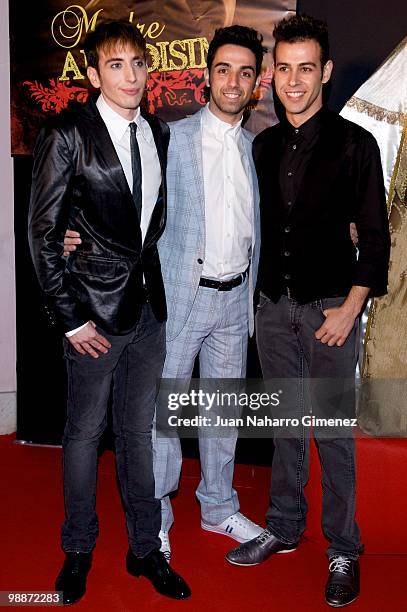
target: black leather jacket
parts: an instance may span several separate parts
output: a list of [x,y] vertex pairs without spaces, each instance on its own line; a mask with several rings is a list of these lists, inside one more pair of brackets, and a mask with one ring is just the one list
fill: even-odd
[[[166,214],[166,181],[165,177],[169,134],[169,127],[155,116],[143,113],[152,130],[161,166],[162,182],[158,198],[143,245],[135,205],[121,165],[105,125],[94,102],[90,100],[88,104],[54,120],[41,131],[35,147],[29,222],[29,242],[36,272],[48,306],[65,331],[71,330],[91,319],[104,330],[113,334],[124,334],[136,326],[145,294],[143,290],[143,273],[154,315],[159,320],[166,320],[165,296],[157,247],[157,241],[164,230]],[[66,260],[63,256],[63,239],[67,227],[80,232],[82,241],[81,247]]]

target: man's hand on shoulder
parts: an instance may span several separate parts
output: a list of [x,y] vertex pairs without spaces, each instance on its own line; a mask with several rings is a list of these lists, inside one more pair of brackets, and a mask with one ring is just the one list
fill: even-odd
[[80,233],[72,230],[67,229],[65,233],[64,242],[64,255],[65,257],[76,250],[76,245],[81,245]]
[[82,355],[90,354],[94,359],[99,357],[98,351],[101,353],[106,354],[111,346],[110,342],[103,336],[96,331],[96,326],[93,321],[89,321],[87,325],[71,336],[67,338],[67,339],[74,348],[78,352]]
[[370,289],[366,287],[358,286],[353,286],[344,302],[341,306],[324,310],[323,313],[326,318],[323,324],[315,333],[316,339],[329,346],[342,346],[345,342],[368,296]]

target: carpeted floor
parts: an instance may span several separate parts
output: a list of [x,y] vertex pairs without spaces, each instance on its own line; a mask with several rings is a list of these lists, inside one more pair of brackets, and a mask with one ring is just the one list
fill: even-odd
[[[185,578],[193,589],[190,601],[175,602],[158,595],[144,578],[136,579],[126,574],[124,564],[127,546],[123,515],[116,485],[113,453],[107,451],[100,460],[98,502],[100,534],[85,598],[75,606],[77,610],[130,612],[138,610],[170,611],[175,610],[241,612],[260,610],[283,612],[294,609],[316,612],[330,609],[324,602],[323,593],[327,570],[324,552],[325,544],[319,530],[320,512],[319,476],[313,452],[313,474],[308,489],[310,507],[309,528],[300,548],[294,553],[276,556],[261,566],[246,568],[231,567],[224,559],[224,555],[235,543],[228,538],[204,532],[200,527],[200,513],[194,494],[199,478],[198,461],[186,460],[179,494],[174,501],[176,521],[171,533],[173,552],[173,565]],[[0,519],[2,538],[0,568],[0,590],[42,591],[51,590],[63,559],[63,554],[59,547],[59,531],[63,513],[60,467],[61,449],[13,445],[13,436],[2,436],[0,440],[0,472],[1,492]],[[407,570],[407,553],[405,488],[407,465],[407,448],[405,444],[396,445],[396,453],[383,454],[383,447],[375,446],[376,463],[371,457],[372,445],[359,441],[359,476],[362,481],[359,492],[359,521],[365,537],[366,551],[361,559],[362,589],[359,600],[350,606],[348,610],[369,612],[400,611],[407,608],[406,582]],[[270,472],[268,468],[237,465],[235,483],[239,494],[242,510],[252,519],[262,523],[267,501]]]

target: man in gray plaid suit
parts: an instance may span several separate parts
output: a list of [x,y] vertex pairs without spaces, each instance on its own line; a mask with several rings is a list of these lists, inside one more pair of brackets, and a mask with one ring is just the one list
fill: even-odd
[[[251,28],[236,25],[217,30],[209,46],[205,76],[209,94],[209,104],[191,117],[170,124],[171,133],[167,169],[167,217],[166,228],[158,245],[167,302],[167,353],[163,373],[164,379],[177,379],[188,389],[196,357],[199,353],[200,377],[207,379],[237,379],[245,377],[248,334],[252,335],[254,326],[253,309],[253,295],[257,274],[260,244],[260,222],[258,185],[252,154],[253,135],[241,127],[243,112],[258,84],[264,50],[261,35]],[[200,432],[199,443],[202,477],[196,493],[201,505],[202,528],[244,542],[258,536],[263,530],[239,512],[239,502],[232,484],[237,431],[230,427],[226,436],[209,437]],[[178,488],[182,462],[181,446],[178,436],[164,436],[159,433],[154,438],[154,470],[157,498],[161,499],[162,521],[160,536],[165,557],[169,560],[171,551],[168,533],[174,519],[169,494]],[[68,231],[64,247],[72,251],[80,241],[77,233]],[[157,404],[157,413],[168,410],[164,393],[163,405]]]
[[[217,30],[209,48],[205,76],[210,95],[208,105],[191,117],[170,124],[171,133],[167,169],[168,204],[166,229],[158,245],[168,307],[167,336],[167,354],[162,378],[183,379],[187,389],[198,354],[201,378],[240,378],[245,377],[248,333],[253,334],[253,292],[256,280],[260,245],[258,185],[251,151],[253,136],[241,127],[243,112],[258,82],[263,55],[262,38],[255,30],[240,25]],[[262,530],[240,513],[237,494],[232,486],[235,448],[237,432],[229,432],[225,437],[209,437],[200,431],[199,442],[202,477],[196,493],[201,505],[201,528],[230,536],[240,542],[257,536]],[[170,558],[168,531],[174,521],[169,494],[178,487],[182,461],[180,442],[177,436],[162,437],[158,434],[154,441],[156,496],[162,500],[162,529],[160,535],[165,555]]]

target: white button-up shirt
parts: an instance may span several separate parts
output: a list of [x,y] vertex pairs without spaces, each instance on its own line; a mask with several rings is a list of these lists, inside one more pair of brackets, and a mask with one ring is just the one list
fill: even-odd
[[252,240],[252,194],[245,149],[242,140],[241,121],[233,126],[218,119],[207,106],[203,111],[201,121],[203,170],[205,205],[205,226],[206,232],[205,255],[202,276],[220,280],[227,280],[244,271],[248,267]]

